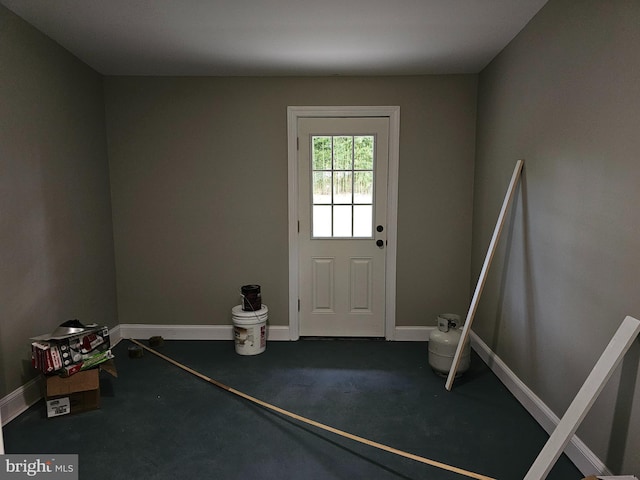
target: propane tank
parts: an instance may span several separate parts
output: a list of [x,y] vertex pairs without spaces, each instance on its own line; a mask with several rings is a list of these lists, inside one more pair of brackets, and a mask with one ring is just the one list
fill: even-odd
[[[429,357],[429,364],[436,374],[447,377],[451,368],[457,347],[461,337],[461,330],[462,324],[460,316],[455,314],[440,314],[437,318],[438,328],[433,330],[430,334],[428,343]],[[459,365],[455,376],[458,377],[468,370],[470,363],[470,345],[468,341],[463,350]]]

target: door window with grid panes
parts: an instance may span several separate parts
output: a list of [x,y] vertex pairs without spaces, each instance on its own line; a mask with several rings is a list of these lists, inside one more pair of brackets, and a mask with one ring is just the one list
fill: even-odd
[[315,135],[311,137],[312,157],[312,238],[373,238],[374,163],[375,135]]

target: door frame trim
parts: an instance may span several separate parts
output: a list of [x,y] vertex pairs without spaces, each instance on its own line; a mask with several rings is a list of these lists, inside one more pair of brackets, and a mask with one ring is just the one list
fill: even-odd
[[394,340],[395,334],[397,230],[399,153],[400,106],[288,106],[287,110],[288,192],[289,260],[289,329],[291,340],[299,340],[299,314],[298,310],[299,288],[298,199],[298,169],[297,164],[298,152],[297,143],[299,118],[348,117],[389,117],[389,153],[387,201],[387,240],[385,274],[385,339]]

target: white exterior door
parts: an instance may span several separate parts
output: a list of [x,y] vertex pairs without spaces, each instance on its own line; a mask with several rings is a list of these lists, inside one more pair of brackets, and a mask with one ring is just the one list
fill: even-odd
[[363,118],[298,118],[298,204],[299,226],[298,240],[299,250],[299,332],[301,336],[385,336],[385,276],[387,204],[387,187],[389,152],[389,117],[367,117]]

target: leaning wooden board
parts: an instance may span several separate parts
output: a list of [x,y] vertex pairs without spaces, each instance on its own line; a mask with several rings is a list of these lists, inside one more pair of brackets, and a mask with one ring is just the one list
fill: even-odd
[[514,169],[510,183],[506,194],[503,203],[481,272],[462,331],[460,340],[455,353],[451,368],[449,372],[445,386],[447,390],[451,390],[460,362],[463,350],[468,338],[471,327],[493,257],[495,253],[498,241],[504,224],[506,213],[513,199],[516,186],[520,177],[524,162],[524,160],[518,160]]
[[607,346],[583,385],[531,467],[524,480],[544,480],[548,474],[611,376],[640,332],[640,321],[630,316],[627,316]]

